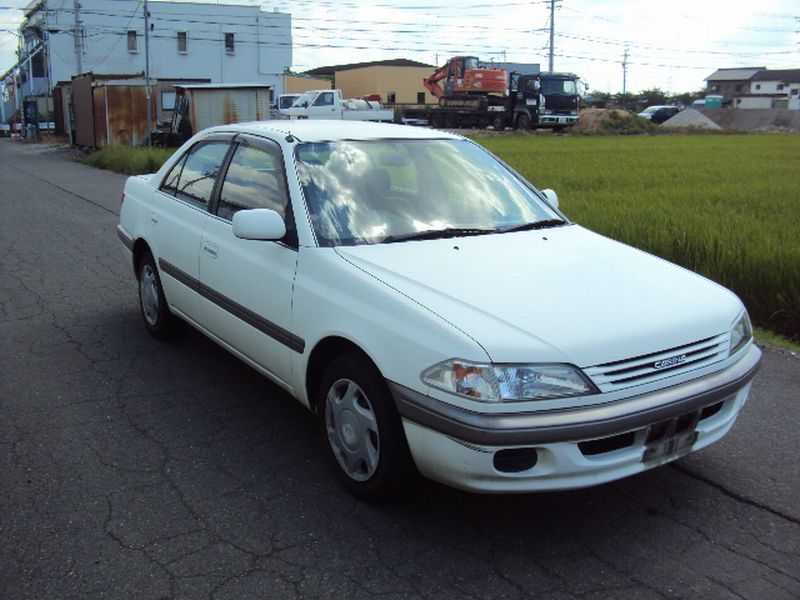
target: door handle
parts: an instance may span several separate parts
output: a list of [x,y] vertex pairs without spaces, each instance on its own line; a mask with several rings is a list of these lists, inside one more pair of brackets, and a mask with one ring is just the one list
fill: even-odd
[[158,216],[156,212],[151,212],[150,215],[150,220],[153,224],[157,224],[158,222]]
[[209,242],[205,242],[203,246],[204,252],[213,258],[217,258],[217,249],[215,244]]

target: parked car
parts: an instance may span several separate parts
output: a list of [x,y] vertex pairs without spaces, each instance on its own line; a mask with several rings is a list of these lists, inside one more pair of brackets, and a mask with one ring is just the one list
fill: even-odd
[[278,96],[275,104],[274,108],[277,113],[281,115],[285,115],[288,113],[286,111],[293,105],[295,101],[301,97],[301,94],[283,94]]
[[176,319],[183,319],[286,390],[317,415],[335,472],[352,492],[368,497],[395,493],[418,474],[470,491],[515,492],[579,488],[630,476],[710,445],[729,431],[745,401],[762,354],[753,343],[748,313],[735,294],[692,272],[583,228],[559,212],[556,192],[540,191],[471,140],[440,131],[387,124],[305,120],[218,126],[195,135],[155,174],[130,177],[125,186],[118,233],[137,282],[144,327],[157,339],[169,335]]
[[650,106],[638,114],[638,116],[657,124],[660,124],[679,113],[681,110],[678,106],[664,105],[665,106],[658,105],[656,106]]

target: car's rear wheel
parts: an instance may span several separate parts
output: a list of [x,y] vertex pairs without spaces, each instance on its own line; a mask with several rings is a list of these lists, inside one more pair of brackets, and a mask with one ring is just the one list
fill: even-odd
[[529,130],[531,126],[531,120],[528,115],[523,113],[518,118],[517,125],[519,129],[524,130]]
[[359,354],[351,353],[335,358],[327,368],[320,387],[319,412],[324,437],[339,478],[352,493],[366,499],[383,499],[407,491],[415,478],[415,469],[410,455],[400,419],[387,387],[380,374],[372,364]]
[[158,339],[165,339],[173,332],[175,318],[169,311],[153,256],[147,250],[138,263],[139,301],[141,312],[146,329],[152,336]]

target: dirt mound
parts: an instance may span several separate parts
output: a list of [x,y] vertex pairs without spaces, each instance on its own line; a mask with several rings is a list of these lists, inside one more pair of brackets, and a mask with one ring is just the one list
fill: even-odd
[[657,130],[658,126],[651,123],[633,114],[621,109],[611,109],[590,108],[581,110],[578,124],[570,129],[570,133],[581,134],[606,134],[633,135],[647,133]]

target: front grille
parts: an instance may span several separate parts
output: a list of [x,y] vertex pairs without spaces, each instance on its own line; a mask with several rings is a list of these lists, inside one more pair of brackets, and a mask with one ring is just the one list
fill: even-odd
[[726,358],[729,346],[729,334],[726,333],[681,346],[624,360],[616,361],[583,369],[602,392],[609,392],[658,380],[708,365]]
[[592,456],[609,452],[632,446],[635,440],[635,432],[628,432],[626,433],[587,441],[579,442],[578,446],[584,456]]

